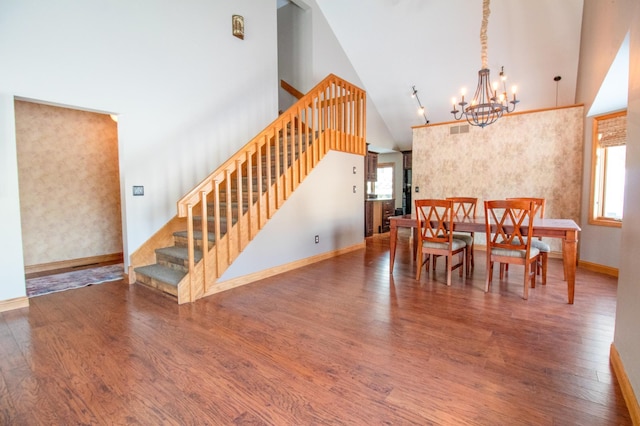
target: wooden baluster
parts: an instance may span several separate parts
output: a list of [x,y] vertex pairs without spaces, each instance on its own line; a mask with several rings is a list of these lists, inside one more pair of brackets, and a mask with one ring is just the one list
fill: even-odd
[[304,125],[305,135],[304,142],[306,146],[306,159],[305,163],[306,167],[305,172],[305,176],[308,176],[311,171],[313,167],[313,147],[311,143],[310,136],[310,131],[311,119],[309,111],[310,105],[306,104],[304,109],[305,119],[305,127]]
[[243,207],[244,203],[243,198],[244,193],[242,179],[242,167],[243,161],[241,157],[236,160],[236,192],[237,212],[236,214],[237,218],[237,222],[236,224],[237,228],[238,252],[242,252],[245,246],[245,242],[243,236]]
[[305,169],[304,163],[305,159],[305,152],[303,146],[302,129],[303,131],[302,122],[302,112],[301,107],[297,107],[297,125],[298,129],[296,137],[298,143],[299,153],[299,165],[298,169],[299,173],[299,182],[302,182],[305,176],[303,172]]
[[336,97],[337,89],[336,83],[335,82],[330,85],[331,97],[331,106],[330,104],[331,112],[331,124],[330,122],[331,130],[331,149],[336,149],[336,139],[337,117],[337,101]]
[[281,130],[282,134],[283,156],[284,165],[283,166],[284,171],[283,175],[284,193],[284,198],[288,199],[291,193],[291,170],[290,165],[293,161],[289,159],[290,151],[288,146],[289,140],[288,133],[288,129],[286,124],[286,120],[281,121],[282,128]]
[[356,97],[355,91],[353,87],[350,88],[350,93],[349,97],[350,97],[349,103],[350,107],[350,126],[349,124],[350,130],[350,152],[355,152],[355,145],[356,137],[355,139],[356,132],[355,128],[356,118],[356,110],[355,106],[356,102]]
[[266,133],[263,137],[265,147],[266,165],[266,173],[265,173],[267,200],[267,218],[271,218],[274,213],[274,194],[272,182],[272,166],[271,143],[270,138]]
[[256,170],[257,192],[257,204],[258,224],[258,228],[261,230],[265,223],[264,212],[265,210],[263,200],[263,193],[262,182],[263,178],[262,167],[262,162],[261,141],[259,138],[256,142]]
[[311,113],[311,142],[313,145],[313,166],[315,167],[319,160],[319,145],[317,139],[317,106],[316,108],[317,102],[317,98],[314,96],[311,101],[310,107]]
[[193,289],[194,287],[194,273],[195,269],[194,248],[194,237],[193,214],[193,206],[190,202],[187,206],[187,216],[188,220],[187,225],[187,233],[188,255],[189,286],[189,290],[188,301],[190,302],[194,301],[193,297],[194,293]]
[[253,168],[252,157],[253,153],[250,149],[246,154],[247,174],[247,194],[248,212],[247,210],[249,228],[248,231],[248,236],[249,240],[253,239],[255,235],[258,221],[258,217],[255,213],[255,207],[253,201]]
[[232,233],[233,222],[232,207],[233,199],[232,199],[231,176],[231,172],[228,168],[225,172],[225,178],[224,178],[226,185],[225,184],[226,206],[226,227],[227,249],[226,263],[225,267],[230,265],[233,260],[232,256],[233,250],[234,244],[233,246],[234,241]]
[[326,114],[326,107],[325,103],[326,95],[326,88],[319,92],[318,100],[319,116],[319,122],[318,126],[319,128],[318,141],[321,148],[321,151],[324,155],[327,151],[325,146]]
[[281,206],[284,199],[283,192],[282,194],[283,188],[281,183],[283,172],[281,169],[282,162],[280,158],[281,151],[280,144],[281,144],[280,137],[280,131],[275,127],[274,132],[275,160],[275,209],[279,209]]
[[[207,191],[200,191],[201,197],[201,213],[203,218],[201,227],[202,237],[201,244],[203,268],[202,273],[202,283],[203,293],[206,294],[207,290],[207,284],[206,280],[208,264],[208,223],[207,200]],[[191,255],[189,257],[191,260]]]
[[221,242],[220,209],[220,187],[221,181],[219,177],[214,178],[214,226],[215,242],[216,264],[216,276],[218,279],[221,275],[224,268],[221,264],[221,255],[222,251]]

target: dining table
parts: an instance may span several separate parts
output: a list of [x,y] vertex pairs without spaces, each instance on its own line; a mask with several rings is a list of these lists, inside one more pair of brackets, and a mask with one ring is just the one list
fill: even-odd
[[[573,219],[535,218],[533,226],[533,237],[542,237],[557,238],[562,240],[562,255],[565,279],[567,283],[568,303],[573,305],[574,301],[578,234],[581,229]],[[396,252],[398,228],[412,228],[413,242],[412,252],[415,260],[417,254],[418,222],[415,216],[411,214],[402,215],[389,217],[390,225],[390,274],[393,273]],[[486,223],[484,217],[454,217],[453,224],[453,231],[474,232],[486,233]]]

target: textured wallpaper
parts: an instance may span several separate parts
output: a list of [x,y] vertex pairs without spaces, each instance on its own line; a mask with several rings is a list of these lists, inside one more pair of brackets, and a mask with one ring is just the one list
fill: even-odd
[[118,156],[117,126],[107,115],[20,101],[16,101],[15,105],[21,215],[25,266],[30,266],[100,255],[123,252],[122,240]]
[[[421,190],[414,198],[442,198],[450,196],[478,197],[477,215],[484,216],[483,201],[511,197],[541,197],[546,199],[545,218],[570,218],[579,223],[582,176],[583,148],[583,106],[574,107],[505,116],[497,122],[483,129],[471,126],[468,133],[450,135],[450,128],[467,123],[462,121],[452,124],[414,128],[413,134],[413,185]],[[553,251],[561,251],[560,240],[548,239]],[[485,235],[476,235],[476,242],[484,245]]]

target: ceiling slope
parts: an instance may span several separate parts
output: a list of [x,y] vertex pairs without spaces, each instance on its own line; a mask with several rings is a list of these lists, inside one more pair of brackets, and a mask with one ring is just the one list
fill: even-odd
[[[482,0],[379,0],[368,2],[361,0],[316,0],[319,6],[362,82],[365,89],[395,140],[395,144],[400,150],[411,149],[412,127],[424,124],[424,118],[417,114],[417,101],[411,97],[412,86],[416,87],[430,123],[451,122],[451,98],[459,95],[462,86],[472,93],[477,83],[477,73],[481,66],[480,28],[482,19]],[[576,80],[578,64],[583,0],[492,0],[488,26],[488,60],[493,81],[503,65],[509,78],[508,89],[513,85],[518,85],[519,111],[568,105],[575,103]],[[555,76],[562,76],[559,82],[554,81]]]

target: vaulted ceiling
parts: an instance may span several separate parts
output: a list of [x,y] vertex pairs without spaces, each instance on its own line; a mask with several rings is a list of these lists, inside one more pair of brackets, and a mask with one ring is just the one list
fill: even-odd
[[[418,91],[418,97],[426,109],[426,116],[431,123],[451,121],[452,97],[459,96],[461,87],[473,93],[477,84],[477,73],[481,66],[480,30],[482,19],[482,0],[316,0],[393,139],[394,150],[411,149],[412,127],[425,124],[424,118],[417,114],[417,102],[411,95],[413,85]],[[507,86],[518,85],[519,111],[575,104],[583,0],[491,0],[488,28],[488,63],[494,81],[503,65],[509,80]],[[560,75],[561,81],[553,80]]]

